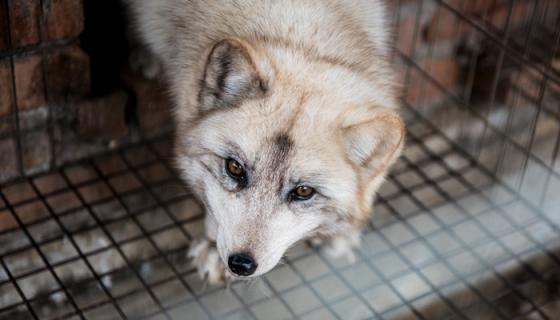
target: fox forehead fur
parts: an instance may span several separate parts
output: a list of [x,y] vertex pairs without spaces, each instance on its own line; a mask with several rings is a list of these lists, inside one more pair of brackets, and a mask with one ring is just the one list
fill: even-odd
[[[177,127],[176,162],[181,174],[206,208],[206,237],[215,243],[223,265],[227,265],[229,256],[239,252],[249,252],[259,266],[253,276],[264,274],[274,267],[288,248],[297,241],[314,236],[332,238],[355,233],[369,219],[375,194],[389,168],[400,154],[404,139],[404,125],[396,111],[394,75],[388,61],[388,35],[383,4],[376,0],[283,0],[239,1],[167,0],[126,0],[137,21],[136,28],[140,37],[162,68],[162,74],[174,99]],[[293,189],[303,185],[313,188],[316,193],[306,201],[293,201],[289,196]],[[244,170],[245,178],[242,184],[227,173],[227,159],[234,159]]]

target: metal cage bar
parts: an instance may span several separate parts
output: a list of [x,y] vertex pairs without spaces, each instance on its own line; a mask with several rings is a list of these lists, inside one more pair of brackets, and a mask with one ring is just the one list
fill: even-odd
[[[377,196],[375,213],[367,226],[354,263],[332,258],[310,243],[299,243],[273,271],[252,283],[238,282],[225,288],[206,287],[186,257],[186,251],[201,229],[203,213],[177,176],[171,162],[170,131],[158,136],[141,133],[133,143],[67,164],[57,158],[54,109],[49,104],[47,122],[39,128],[21,128],[15,78],[11,78],[14,111],[0,120],[9,124],[9,131],[0,131],[0,139],[13,141],[18,177],[9,177],[0,184],[0,293],[0,319],[286,319],[527,319],[554,319],[560,313],[560,222],[556,214],[560,204],[554,196],[560,189],[560,64],[560,10],[554,1],[517,0],[488,2],[476,13],[469,12],[470,1],[423,0],[413,1],[391,1],[393,28],[398,29],[406,18],[412,24],[410,51],[395,46],[392,58],[404,81],[402,114],[408,125],[407,148]],[[28,172],[25,167],[23,136],[36,131],[47,131],[50,148],[49,164],[43,172]],[[437,62],[443,57],[462,61],[460,81],[450,84],[437,77]],[[425,41],[426,17],[438,12],[452,20],[434,21],[433,31],[451,30],[452,38],[439,43]],[[53,45],[41,42],[33,47],[0,52],[0,60],[9,63],[11,75],[15,74],[14,58],[36,49],[45,55]],[[485,95],[480,94],[481,72],[492,70]],[[503,26],[492,21],[493,10],[502,3]],[[526,10],[520,16],[517,5],[527,1]],[[44,31],[44,20],[37,24]]]

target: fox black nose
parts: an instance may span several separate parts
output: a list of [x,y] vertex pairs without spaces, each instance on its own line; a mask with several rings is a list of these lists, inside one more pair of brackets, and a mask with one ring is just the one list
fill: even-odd
[[238,253],[240,254],[235,254],[231,255],[228,259],[228,264],[231,271],[236,274],[240,276],[248,276],[254,273],[257,267],[257,264],[251,256],[247,254],[243,253]]

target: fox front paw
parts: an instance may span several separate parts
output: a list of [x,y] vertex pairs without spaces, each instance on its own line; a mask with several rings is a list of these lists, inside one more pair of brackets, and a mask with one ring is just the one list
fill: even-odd
[[342,236],[336,236],[330,239],[324,247],[325,253],[332,257],[337,258],[346,258],[349,262],[354,263],[356,260],[354,249],[358,247],[360,243],[360,236],[359,232],[354,233]]
[[206,281],[211,285],[222,285],[233,280],[232,276],[229,274],[220,258],[214,243],[204,238],[192,242],[188,252],[188,256],[192,261],[201,279]]

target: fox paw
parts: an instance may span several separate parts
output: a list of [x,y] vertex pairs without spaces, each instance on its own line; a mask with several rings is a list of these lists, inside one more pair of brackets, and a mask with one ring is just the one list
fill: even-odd
[[214,243],[204,238],[192,242],[188,252],[188,257],[192,259],[192,263],[196,268],[201,280],[206,280],[211,285],[222,285],[233,280],[232,276],[229,274],[220,258]]
[[360,235],[358,231],[357,233],[343,236],[336,236],[330,239],[324,247],[324,252],[330,256],[334,258],[346,258],[349,262],[354,263],[356,260],[354,249],[358,247],[360,243]]

